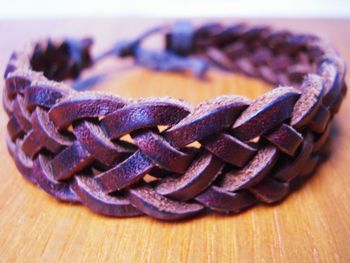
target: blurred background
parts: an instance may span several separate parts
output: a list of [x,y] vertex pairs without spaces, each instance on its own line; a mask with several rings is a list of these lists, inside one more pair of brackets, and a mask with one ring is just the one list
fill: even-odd
[[130,17],[134,16],[141,17],[206,17],[210,16],[221,17],[229,17],[233,16],[242,17],[306,17],[339,18],[350,17],[350,0],[295,0],[291,1],[275,0],[179,0],[172,1],[156,0],[110,0],[86,1],[62,0],[58,1],[36,0],[9,0],[2,1],[0,11],[0,18],[12,19],[25,18],[52,18],[75,17],[113,17],[117,16],[122,17]]

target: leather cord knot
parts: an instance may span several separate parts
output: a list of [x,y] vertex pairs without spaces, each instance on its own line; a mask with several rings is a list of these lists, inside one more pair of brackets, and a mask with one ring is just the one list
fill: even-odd
[[174,53],[182,56],[186,56],[192,53],[193,51],[193,44],[195,31],[193,26],[190,22],[181,21],[176,23],[175,23],[171,30],[166,36],[166,49]]

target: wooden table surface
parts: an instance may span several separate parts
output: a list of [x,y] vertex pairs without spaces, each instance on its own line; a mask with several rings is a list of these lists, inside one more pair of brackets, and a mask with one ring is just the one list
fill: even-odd
[[[146,217],[126,219],[117,219],[100,216],[79,205],[60,203],[22,178],[8,154],[4,140],[7,118],[3,110],[0,111],[0,152],[1,156],[0,169],[0,262],[183,262],[350,262],[350,178],[349,174],[350,164],[350,121],[350,97],[348,95],[336,120],[336,130],[331,156],[302,188],[288,197],[283,203],[275,206],[258,206],[242,214],[228,216],[211,214],[193,220],[176,223],[165,223]],[[115,92],[128,97],[157,96],[170,95],[194,103],[226,93],[235,93],[255,97],[270,87],[261,82],[237,75],[230,75],[219,72],[210,72],[210,82],[202,82],[182,75],[156,73],[136,68],[129,68],[127,62],[116,64],[111,60],[97,67],[97,71],[108,67],[109,71],[113,73],[109,79],[96,88]],[[116,40],[134,37],[150,26],[166,22],[160,19],[90,19],[88,20],[63,20],[0,21],[0,71],[2,72],[12,49],[21,47],[28,41],[47,36],[83,36],[92,35],[96,38],[97,51],[106,48]],[[331,40],[345,59],[350,65],[350,20],[269,20],[253,19],[251,23],[263,22],[279,28],[287,28],[298,31],[316,33]],[[226,23],[238,20],[225,19]]]

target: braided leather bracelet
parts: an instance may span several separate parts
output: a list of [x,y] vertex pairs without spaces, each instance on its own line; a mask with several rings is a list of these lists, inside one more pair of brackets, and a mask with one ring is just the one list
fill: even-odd
[[[330,121],[337,112],[346,93],[345,74],[345,64],[332,47],[314,35],[304,34],[294,34],[288,31],[274,31],[265,26],[206,24],[195,28],[189,23],[181,22],[169,27],[152,29],[133,41],[120,42],[97,58],[93,59],[90,53],[91,39],[74,40],[68,39],[54,41],[48,40],[33,44],[23,51],[13,53],[5,71],[5,87],[3,97],[3,105],[9,117],[7,139],[8,148],[21,174],[29,180],[59,200],[81,203],[92,210],[108,216],[127,217],[145,214],[163,220],[175,220],[192,216],[206,210],[228,213],[241,211],[258,203],[274,203],[283,199],[296,185],[313,172],[324,152],[330,129]],[[225,95],[204,102],[194,107],[182,101],[170,98],[151,98],[131,100],[108,94],[88,91],[78,91],[59,81],[78,77],[82,70],[110,55],[133,58],[140,66],[162,71],[189,71],[203,78],[208,67],[215,65],[224,69],[262,79],[274,85],[283,85],[253,100],[235,95]],[[165,34],[166,49],[160,52],[144,50],[141,45],[143,39],[156,32]],[[130,133],[133,143],[120,139]],[[191,147],[192,142],[199,142],[200,147]],[[165,130],[160,131],[158,126],[166,126]]]

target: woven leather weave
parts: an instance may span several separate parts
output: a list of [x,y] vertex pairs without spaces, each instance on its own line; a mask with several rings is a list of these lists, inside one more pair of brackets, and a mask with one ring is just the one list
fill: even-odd
[[[324,151],[330,131],[330,122],[339,109],[346,92],[344,62],[332,47],[316,36],[307,34],[295,34],[288,31],[275,31],[265,26],[206,24],[195,28],[187,23],[179,23],[165,33],[166,51],[156,57],[142,50],[138,44],[142,40],[117,45],[109,54],[121,57],[133,57],[139,65],[159,70],[192,71],[202,76],[209,64],[264,80],[278,87],[254,100],[234,95],[223,95],[194,106],[173,98],[149,98],[130,100],[110,94],[90,91],[75,91],[61,80],[78,77],[81,71],[96,63],[90,53],[91,39],[73,40],[41,41],[12,54],[6,69],[3,105],[9,117],[7,128],[7,145],[16,165],[23,176],[59,200],[80,203],[94,211],[108,216],[127,217],[145,214],[163,220],[178,220],[198,214],[204,211],[231,212],[237,213],[258,203],[274,203],[280,201],[293,189],[293,185],[303,180],[314,171]],[[132,143],[120,139],[127,134],[131,135]],[[199,142],[200,148],[191,147],[192,142]],[[158,126],[167,126],[165,130],[160,131]]]

